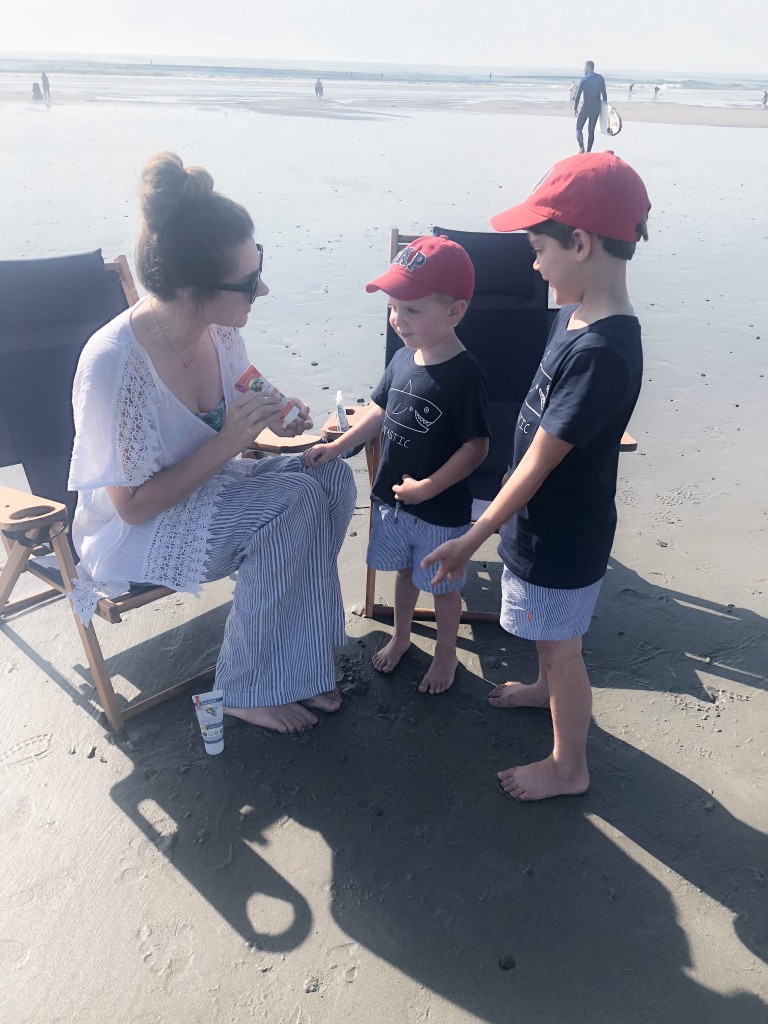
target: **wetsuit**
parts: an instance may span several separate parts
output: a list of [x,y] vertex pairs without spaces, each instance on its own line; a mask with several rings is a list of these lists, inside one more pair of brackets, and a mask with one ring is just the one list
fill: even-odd
[[582,108],[577,120],[576,135],[580,150],[584,153],[583,127],[588,120],[588,138],[587,151],[591,152],[594,141],[595,126],[600,113],[600,106],[601,100],[607,101],[607,95],[604,77],[592,71],[587,74],[579,84],[574,103],[574,111],[578,110],[579,100],[582,99]]

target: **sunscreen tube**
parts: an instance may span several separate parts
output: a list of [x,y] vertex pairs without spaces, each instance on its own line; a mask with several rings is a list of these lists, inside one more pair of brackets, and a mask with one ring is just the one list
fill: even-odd
[[223,690],[215,690],[210,692],[195,695],[192,697],[207,753],[213,755],[222,753],[224,748],[223,729],[223,713],[224,699]]
[[339,431],[343,433],[349,429],[349,424],[344,405],[342,392],[337,389],[336,396],[336,414]]
[[274,385],[263,376],[254,366],[250,365],[234,386],[237,391],[244,393],[249,390],[276,397],[282,404],[279,411],[283,427],[287,426],[299,416],[299,409]]

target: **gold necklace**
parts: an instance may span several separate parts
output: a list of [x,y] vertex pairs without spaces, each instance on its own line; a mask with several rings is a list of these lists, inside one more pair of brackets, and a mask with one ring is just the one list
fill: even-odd
[[198,347],[191,359],[185,360],[176,348],[166,333],[156,311],[153,299],[150,304],[154,318],[166,343],[182,364],[185,369],[190,367],[197,357],[200,350],[200,345],[198,342]]

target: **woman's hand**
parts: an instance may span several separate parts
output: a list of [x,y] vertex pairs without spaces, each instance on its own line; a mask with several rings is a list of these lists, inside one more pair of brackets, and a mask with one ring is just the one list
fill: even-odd
[[292,437],[297,436],[312,428],[313,423],[308,406],[298,398],[288,396],[288,400],[296,406],[299,411],[299,415],[292,422],[285,426],[280,423],[276,426],[269,427],[279,436]]
[[276,397],[248,390],[244,393],[236,395],[228,407],[220,434],[221,438],[231,444],[233,455],[237,454],[252,444],[256,437],[267,427],[275,431],[275,427],[280,425],[278,420],[281,403]]
[[317,468],[338,457],[341,453],[337,442],[331,442],[324,444],[318,444],[304,452],[304,461],[306,466],[310,468]]

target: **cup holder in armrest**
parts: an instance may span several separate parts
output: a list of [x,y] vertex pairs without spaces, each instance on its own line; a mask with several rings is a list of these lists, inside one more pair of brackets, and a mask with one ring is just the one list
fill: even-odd
[[54,505],[39,505],[25,508],[12,512],[8,517],[8,521],[16,521],[26,519],[35,519],[39,517],[57,511]]

